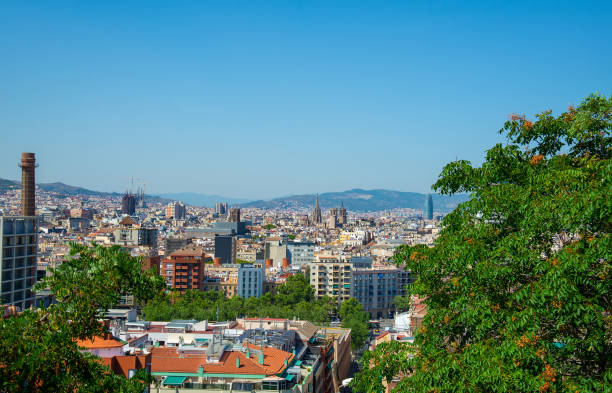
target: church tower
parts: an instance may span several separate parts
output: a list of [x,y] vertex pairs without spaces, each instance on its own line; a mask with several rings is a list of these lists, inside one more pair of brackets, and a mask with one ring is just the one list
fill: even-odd
[[316,194],[315,206],[312,215],[312,220],[314,225],[317,225],[322,223],[322,218],[321,211],[319,205],[319,201],[318,194]]

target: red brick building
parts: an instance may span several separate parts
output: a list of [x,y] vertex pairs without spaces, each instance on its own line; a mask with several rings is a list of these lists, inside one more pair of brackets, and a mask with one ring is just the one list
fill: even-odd
[[165,278],[167,286],[184,292],[189,289],[193,289],[202,290],[202,284],[204,276],[204,269],[205,253],[200,247],[189,245],[174,252],[167,258],[162,260],[160,274]]

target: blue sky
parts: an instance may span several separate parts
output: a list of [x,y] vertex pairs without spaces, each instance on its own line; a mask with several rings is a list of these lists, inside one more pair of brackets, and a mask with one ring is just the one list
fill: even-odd
[[36,152],[39,163],[38,182],[58,181],[104,191],[125,191],[131,176],[143,179],[152,193],[188,191],[247,198],[265,198],[298,193],[340,191],[352,188],[383,188],[426,193],[445,163],[458,157],[480,163],[486,149],[503,139],[497,132],[511,112],[533,114],[544,109],[561,111],[595,91],[612,95],[612,2],[538,2],[278,1],[78,1],[44,2],[1,1],[0,7],[0,176],[17,180],[20,174],[16,164],[22,151]]

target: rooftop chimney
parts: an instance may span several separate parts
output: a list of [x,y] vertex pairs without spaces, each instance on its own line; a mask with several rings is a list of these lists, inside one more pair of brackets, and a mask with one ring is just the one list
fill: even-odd
[[23,152],[21,156],[21,164],[19,165],[22,169],[21,204],[21,212],[22,216],[35,216],[35,174],[36,162],[34,153]]

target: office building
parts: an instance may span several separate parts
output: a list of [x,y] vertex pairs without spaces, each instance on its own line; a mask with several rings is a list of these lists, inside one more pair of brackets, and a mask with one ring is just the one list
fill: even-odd
[[167,258],[161,260],[161,275],[165,278],[167,287],[178,289],[181,293],[191,289],[198,290],[202,290],[202,284],[204,277],[204,267],[205,253],[201,248],[190,245],[179,250],[175,251]]
[[171,219],[180,220],[184,220],[186,216],[186,209],[185,205],[181,202],[177,202],[176,201],[169,203],[166,208],[166,213],[165,211],[166,218]]
[[432,196],[431,194],[427,194],[425,202],[424,213],[423,217],[427,220],[433,220],[433,203]]
[[311,242],[288,242],[287,245],[287,250],[286,254],[292,266],[300,266],[307,265],[314,261],[314,251],[315,243]]
[[252,264],[241,264],[238,270],[238,276],[237,289],[238,295],[243,298],[254,297],[260,298],[263,293],[263,284],[265,273],[264,269],[261,267],[257,267]]
[[214,258],[220,258],[222,264],[236,264],[236,237],[229,235],[215,235],[214,242]]

